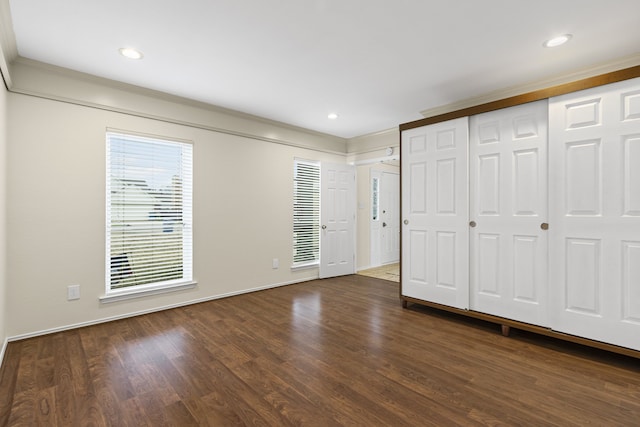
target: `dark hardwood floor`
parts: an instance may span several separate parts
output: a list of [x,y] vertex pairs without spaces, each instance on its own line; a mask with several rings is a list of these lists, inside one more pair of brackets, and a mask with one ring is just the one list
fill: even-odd
[[360,276],[348,276],[293,285],[10,343],[0,377],[0,425],[128,426],[251,425],[280,426],[424,426],[481,425],[640,426],[640,360],[601,351],[516,330],[511,337],[502,337],[499,326],[414,305],[404,310],[398,298],[398,283]]

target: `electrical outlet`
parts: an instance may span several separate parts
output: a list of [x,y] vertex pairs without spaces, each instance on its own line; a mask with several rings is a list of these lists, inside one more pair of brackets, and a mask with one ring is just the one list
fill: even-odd
[[68,300],[76,300],[80,298],[80,285],[69,285],[67,289],[68,292],[67,297]]
[[278,258],[274,258],[272,261],[272,268],[274,269],[278,269],[279,267],[279,260]]

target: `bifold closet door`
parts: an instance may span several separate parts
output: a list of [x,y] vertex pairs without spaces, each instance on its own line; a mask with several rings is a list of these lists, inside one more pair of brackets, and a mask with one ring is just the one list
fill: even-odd
[[402,295],[464,309],[468,308],[469,293],[468,280],[468,171],[467,156],[468,134],[468,121],[466,117],[450,121],[404,131],[401,140],[402,172],[402,264],[401,287]]
[[640,350],[640,79],[634,79],[550,99],[550,211],[550,306],[551,328],[562,332]]
[[546,310],[547,256],[547,100],[471,116],[470,122],[470,309],[485,313],[542,326],[547,324]]

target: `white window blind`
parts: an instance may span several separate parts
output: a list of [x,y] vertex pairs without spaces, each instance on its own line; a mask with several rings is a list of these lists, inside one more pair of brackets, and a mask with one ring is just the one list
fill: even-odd
[[107,196],[106,229],[107,255],[107,293],[134,288],[176,284],[192,280],[192,144],[107,132]]
[[319,259],[320,200],[320,168],[319,163],[300,160],[294,160],[294,205],[293,228],[293,266],[317,264]]

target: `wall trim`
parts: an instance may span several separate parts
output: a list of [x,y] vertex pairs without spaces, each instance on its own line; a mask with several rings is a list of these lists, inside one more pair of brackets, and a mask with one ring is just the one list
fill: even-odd
[[350,156],[356,156],[366,154],[377,151],[383,150],[389,146],[398,147],[398,129],[397,127],[350,138],[346,141],[347,154]]
[[99,296],[99,300],[101,304],[106,304],[138,298],[142,298],[150,296],[174,292],[195,288],[197,285],[197,281],[190,281],[167,285],[160,285],[152,286],[140,289],[126,289],[119,292],[117,291],[113,291],[104,295]]
[[640,54],[635,54],[618,60],[586,68],[582,70],[524,84],[498,90],[475,97],[466,99],[456,102],[420,111],[420,114],[427,118],[499,100],[516,96],[521,94],[533,92],[597,76],[632,67],[640,64]]
[[0,373],[2,370],[4,359],[4,357],[6,353],[7,345],[8,347],[9,338],[5,338],[1,349],[0,350]]
[[[18,56],[10,63],[9,72],[13,74],[13,78],[7,80],[8,92],[76,105],[200,129],[304,149],[342,156],[347,156],[347,139],[284,123],[159,91],[112,80],[24,58]],[[74,87],[73,92],[64,91],[65,87]],[[247,131],[247,128],[255,130],[255,132]],[[173,108],[174,105],[182,108]]]
[[536,101],[579,91],[608,84],[640,77],[640,64],[632,67],[614,71],[608,73],[595,76],[526,93],[481,104],[474,105],[469,107],[429,117],[406,123],[399,125],[400,132],[411,129],[459,118],[470,116]]
[[12,88],[7,90],[11,93],[75,105],[106,111],[125,114],[129,116],[143,118],[171,124],[181,125],[187,127],[245,138],[302,149],[347,157],[347,153],[339,151],[324,149],[319,147],[309,146],[282,139],[271,138],[243,132],[192,122],[161,116],[113,107],[85,102],[72,99],[47,95],[20,89]]
[[[398,154],[398,150],[400,146],[399,142],[398,141],[394,141],[394,143],[385,145],[384,146],[371,148],[348,153],[349,156],[356,156],[366,154],[383,151],[390,147],[394,149],[394,153],[395,154],[390,157],[397,156]],[[396,131],[397,133],[397,128]]]
[[355,166],[360,166],[377,164],[387,162],[399,162],[400,157],[399,154],[397,154],[390,156],[385,156],[367,159],[355,160],[349,163]]
[[[26,339],[90,326],[143,315],[187,306],[230,297],[291,285],[298,284],[318,279],[318,274],[313,276],[290,281],[256,287],[243,290],[210,296],[154,308],[127,313],[78,323],[65,325],[49,329],[11,336],[5,339],[5,344],[3,348],[3,354],[8,342],[20,341]],[[2,360],[0,360],[1,367]]]
[[514,320],[467,309],[461,309],[402,295],[401,298],[403,308],[406,309],[409,303],[421,305],[442,311],[454,313],[465,317],[474,318],[501,325],[503,329],[503,335],[508,336],[509,328],[513,328],[555,338],[574,343],[616,353],[631,357],[640,359],[640,351],[629,348],[568,334],[554,330],[548,327],[543,327]]

